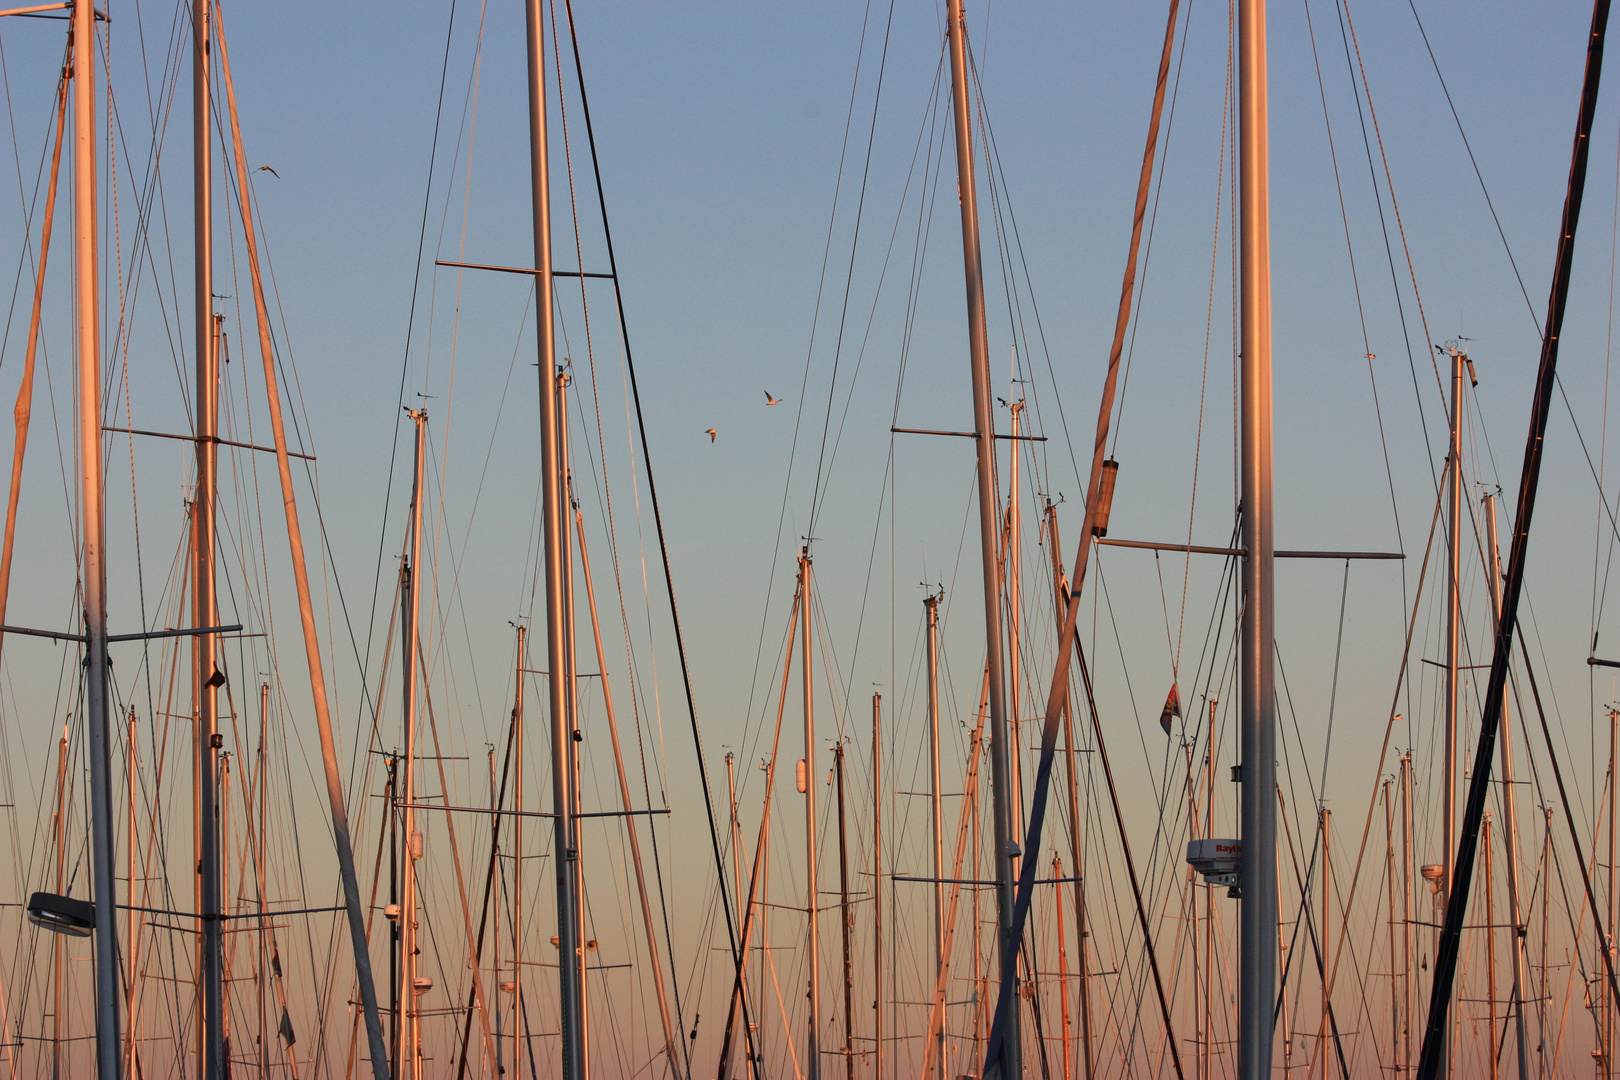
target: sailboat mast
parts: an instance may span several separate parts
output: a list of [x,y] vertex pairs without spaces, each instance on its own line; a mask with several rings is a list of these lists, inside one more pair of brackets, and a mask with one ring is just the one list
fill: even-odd
[[[1284,1033],[1283,1058],[1281,1069],[1283,1080],[1291,1080],[1294,1047],[1293,1040],[1294,1033],[1290,1016],[1289,999],[1287,993],[1280,995],[1282,1029]],[[1277,935],[1284,968],[1288,966],[1286,950],[1290,947],[1290,943],[1283,939],[1283,926],[1279,918],[1277,929]],[[1279,859],[1277,866],[1279,893],[1281,868]]]
[[425,410],[413,410],[409,414],[414,423],[414,474],[406,565],[401,576],[404,754],[403,823],[406,845],[400,918],[404,984],[399,999],[400,1063],[402,1080],[420,1080],[420,1040],[416,1022],[416,993],[417,967],[416,864],[422,855],[422,838],[416,826],[417,678],[419,635],[421,533],[425,464],[424,432],[426,417]]
[[[943,833],[938,684],[938,594],[931,594],[924,599],[926,622],[927,705],[929,740],[930,798],[933,850],[933,920],[935,955],[935,993],[946,994],[941,978],[945,963],[944,875]],[[945,1024],[941,1021],[936,1034],[935,1062],[938,1077],[949,1077]],[[944,1011],[942,1005],[937,1005],[942,1016]]]
[[872,718],[873,858],[872,885],[873,894],[874,1048],[873,1080],[883,1080],[883,986],[882,909],[883,895],[881,887],[883,869],[882,856],[882,815],[881,694],[875,691],[872,698]]
[[[1541,970],[1540,991],[1538,995],[1540,1018],[1539,1028],[1544,1044],[1546,1027],[1546,1002],[1550,1000],[1549,977],[1550,970],[1548,952],[1550,912],[1550,889],[1542,888],[1543,907],[1541,922]],[[1550,806],[1542,805],[1544,832],[1540,875],[1545,881],[1552,853],[1551,844],[1551,823],[1554,810]],[[1543,1050],[1540,1073],[1544,1076],[1549,1074],[1549,1069]]]
[[258,938],[257,1007],[260,1077],[268,1077],[268,1055],[265,998],[266,969],[268,956],[265,944],[265,921],[266,875],[265,865],[266,783],[267,775],[265,749],[267,730],[269,687],[267,682],[262,682],[261,688],[259,737],[257,759],[258,776],[255,785],[258,826],[254,842],[255,868],[257,880]]
[[[231,836],[230,832],[231,755],[228,751],[219,755],[218,781],[219,785],[218,810],[219,832],[219,875],[222,917],[229,914],[231,873],[230,862]],[[228,1010],[222,1008],[219,1021],[222,1070],[228,1067],[230,1031]],[[220,949],[219,960],[221,989],[232,981],[233,949]]]
[[129,956],[125,1006],[127,1022],[124,1056],[126,1074],[133,1075],[137,1067],[135,1056],[137,1048],[136,1003],[140,977],[140,965],[137,906],[145,906],[137,897],[138,866],[137,821],[138,790],[137,719],[135,708],[131,707],[128,713],[126,727],[126,743],[127,829],[128,845],[126,862],[129,904],[127,927]]
[[1385,867],[1388,945],[1389,945],[1391,1030],[1394,1063],[1391,1070],[1398,1076],[1403,1075],[1404,1064],[1401,1054],[1401,1025],[1398,981],[1400,977],[1396,936],[1395,889],[1394,811],[1392,801],[1392,779],[1387,777],[1381,782],[1386,830],[1386,863]]
[[[212,306],[212,247],[210,53],[212,7],[209,0],[194,0],[192,7],[195,396],[196,484],[193,503],[193,628],[218,626],[215,576],[218,391],[217,351]],[[220,881],[220,844],[216,773],[218,762],[217,690],[223,679],[217,674],[216,638],[211,632],[194,635],[194,740],[199,788],[199,822],[197,831],[202,992],[201,1054],[203,1080],[219,1080],[225,1072]]]
[[[1062,889],[1056,889],[1055,894],[1059,970],[1058,975],[1062,1061],[1062,1075],[1066,1080],[1073,1076],[1071,1061],[1072,1051],[1072,1035],[1067,984],[1068,980],[1066,933],[1064,927]],[[1055,881],[1062,881],[1062,867],[1060,857],[1053,853],[1053,877]]]
[[[1213,969],[1215,961],[1215,902],[1214,886],[1206,881],[1202,889],[1205,909],[1203,983],[1202,989],[1204,1041],[1202,1047],[1201,1080],[1210,1080],[1212,1063]],[[1215,724],[1218,699],[1212,694],[1208,700],[1205,742],[1204,780],[1205,792],[1205,837],[1213,837],[1215,755],[1217,750]],[[1089,1015],[1087,1021],[1088,1056],[1089,1054]],[[1084,959],[1084,941],[1081,942],[1082,962]]]
[[[1445,594],[1446,610],[1446,651],[1445,660],[1442,822],[1442,871],[1440,894],[1442,907],[1449,903],[1454,867],[1457,755],[1459,708],[1461,522],[1462,518],[1461,423],[1463,368],[1465,357],[1454,344],[1448,350],[1452,363],[1450,432],[1446,474],[1448,509],[1448,569]],[[1451,1076],[1451,1046],[1453,1025],[1448,1018],[1447,1029],[1440,1050],[1440,1077]]]
[[1325,808],[1319,811],[1322,867],[1320,913],[1319,917],[1321,961],[1320,983],[1321,995],[1321,1014],[1318,1038],[1313,1055],[1322,1061],[1324,1077],[1328,1069],[1327,1058],[1328,1039],[1333,1033],[1329,1022],[1331,1014],[1331,983],[1332,955],[1330,943],[1332,878],[1330,841],[1331,829],[1331,811]]
[[804,736],[804,756],[800,771],[801,790],[805,797],[806,823],[807,924],[806,937],[808,980],[808,1032],[805,1075],[806,1080],[820,1080],[819,1018],[820,1014],[820,982],[818,928],[817,828],[816,787],[813,775],[815,767],[815,741],[813,704],[811,564],[807,543],[799,555],[799,588],[802,625],[801,648]]
[[582,735],[579,716],[576,609],[574,585],[573,545],[567,521],[574,507],[571,467],[567,396],[571,375],[560,365],[555,373],[557,470],[561,487],[562,538],[561,563],[564,652],[563,683],[567,713],[567,727],[570,737],[565,741],[572,811],[568,849],[573,851],[574,918],[576,923],[578,1000],[580,1080],[588,1080],[590,1073],[590,1031],[587,977],[589,954],[596,947],[586,934],[580,817],[582,809],[580,754]]
[[513,981],[513,1015],[511,1067],[514,1072],[521,1072],[520,1060],[523,1007],[522,978],[522,929],[521,906],[523,894],[523,845],[524,773],[523,769],[524,725],[523,714],[527,626],[519,625],[517,629],[516,682],[512,726],[513,797],[512,838],[513,861],[511,903],[513,934],[512,949]]
[[[651,979],[655,988],[664,1038],[664,1049],[672,1079],[682,1073],[677,1051],[677,1036],[671,1020],[667,994],[652,910],[649,900],[630,788],[619,737],[589,558],[582,516],[576,502],[573,511],[576,538],[579,546],[581,573],[585,586],[608,726],[625,820],[625,830],[635,874],[647,945]],[[750,1062],[754,1059],[752,1031],[750,1027],[748,1041]],[[741,831],[738,826],[736,843],[740,852]],[[735,797],[733,793],[733,817],[735,822]],[[746,948],[740,954],[746,959]]]
[[[736,908],[745,930],[741,964],[731,1013],[728,1017],[719,1080],[733,1080],[731,1057],[732,1031],[736,1010],[746,978],[747,951],[748,908],[744,906],[742,891],[741,858],[742,836],[738,814],[735,773],[735,754],[729,751],[725,757],[727,772],[730,839],[733,857],[734,893]],[[656,957],[656,943],[649,937],[650,951]],[[673,1070],[678,1067],[672,1055],[669,1061]],[[624,808],[629,811],[628,796]],[[671,1076],[678,1076],[678,1071]]]
[[742,893],[741,854],[742,842],[737,804],[735,770],[735,754],[729,750],[725,756],[728,790],[730,836],[733,857],[734,893],[734,901],[739,912],[744,912]]
[[[1092,1032],[1090,1010],[1084,863],[1081,856],[1084,823],[1080,811],[1072,701],[1066,700],[1062,715],[1073,876],[1077,958],[1082,1041],[1083,1080],[1093,1080]],[[1068,587],[1062,555],[1055,504],[1048,498],[1045,504],[1047,536],[1051,558],[1057,631],[1062,633],[1068,599]]]
[[400,964],[401,928],[399,884],[398,841],[400,810],[397,755],[390,755],[387,760],[387,775],[385,795],[389,808],[389,910],[390,934],[389,965],[389,1048],[388,1077],[399,1076],[400,1026]]
[[[988,691],[998,943],[999,969],[1016,971],[1017,942],[1013,926],[1014,888],[1014,858],[1019,852],[1013,828],[1013,806],[1017,796],[1011,786],[1009,763],[1010,734],[1005,710],[998,535],[993,416],[991,402],[987,336],[979,234],[963,0],[948,0],[947,14],[957,172],[961,220],[974,417]],[[1000,1076],[1014,1080],[1022,1075],[1019,1010],[1010,1009],[1001,1045]]]
[[845,750],[841,740],[835,747],[835,764],[838,804],[838,830],[840,873],[840,906],[842,937],[845,1037],[844,1053],[847,1080],[854,1080],[855,1068],[853,1002],[853,971],[851,947],[851,933],[852,925],[849,894],[844,760]]
[[[1615,806],[1617,790],[1616,772],[1620,762],[1620,712],[1611,707],[1608,709],[1609,725],[1609,763],[1607,780],[1608,824],[1608,856],[1607,891],[1608,925],[1613,933],[1616,906],[1615,888],[1616,884],[1616,827],[1620,822]],[[1614,1017],[1616,1002],[1612,991],[1605,981],[1603,997],[1602,1042],[1602,1061],[1600,1076],[1607,1078],[1613,1076]],[[1612,953],[1614,947],[1613,938],[1598,940],[1598,947]]]
[[1025,836],[1023,813],[1024,773],[1020,703],[1021,657],[1020,650],[1021,586],[1020,503],[1020,461],[1019,446],[1020,422],[1025,403],[1020,399],[1010,405],[1009,473],[1005,549],[1002,565],[1007,607],[1006,622],[1006,696],[1009,712],[1009,747],[1012,769],[1012,836]]
[[[255,235],[248,168],[242,140],[225,36],[216,22],[215,43],[219,45],[221,69],[230,121],[237,192],[241,206],[241,226],[252,290],[270,424],[275,450],[291,566],[298,600],[302,636],[329,807],[361,1011],[366,1031],[373,1080],[388,1080],[388,1052],[382,1034],[352,842],[322,662],[278,384],[268,308]],[[278,996],[284,998],[284,984],[277,976]],[[288,1042],[288,1059],[292,1066],[293,1052]]]
[[1491,1080],[1499,1080],[1499,1067],[1496,1049],[1496,962],[1494,908],[1492,830],[1492,814],[1487,810],[1483,823],[1482,844],[1484,853],[1486,917],[1485,925],[1486,935],[1488,1030],[1489,1071]]
[[93,4],[76,2],[71,10],[74,132],[73,183],[75,309],[77,313],[78,447],[82,557],[81,584],[86,645],[85,692],[91,804],[91,863],[95,921],[94,949],[97,1074],[101,1080],[118,1080],[121,1073],[120,992],[116,914],[115,839],[111,801],[107,617],[99,314],[100,309],[97,223],[95,69],[97,64]]
[[1240,677],[1242,842],[1240,931],[1239,1080],[1269,1080],[1274,1051],[1274,1014],[1278,966],[1277,911],[1273,528],[1272,475],[1271,281],[1270,276],[1268,88],[1265,0],[1242,0],[1239,7],[1241,230],[1241,530],[1244,550]]
[[1409,750],[1401,754],[1400,764],[1402,835],[1402,953],[1402,1007],[1400,1042],[1401,1076],[1411,1076],[1415,1064],[1412,1052],[1412,964],[1414,948],[1413,896],[1411,874],[1413,864],[1412,773],[1411,754]]
[[[775,729],[769,757],[759,765],[765,776],[765,791],[747,898],[741,921],[740,947],[736,955],[734,983],[722,1040],[718,1077],[727,1080],[733,1075],[731,1063],[736,1022],[742,1020],[751,1075],[758,1080],[763,1074],[747,1006],[746,963],[756,931],[762,941],[758,1000],[765,1001],[765,980],[768,973],[774,985],[776,975],[771,959],[766,917],[770,909],[767,899],[769,876],[769,830],[777,763],[793,658],[793,646],[803,600],[803,592],[797,590],[788,623]],[[802,792],[805,768],[803,760],[798,762],[796,787]],[[791,1034],[789,1040],[790,1054],[797,1060]]]
[[[61,1080],[63,1031],[65,938],[62,934],[55,934],[52,943],[54,955],[53,971],[52,1042],[52,1080]],[[65,779],[67,766],[68,730],[65,724],[59,744],[56,791],[56,810],[54,822],[54,835],[56,858],[56,875],[55,890],[57,895],[65,895]]]
[[1460,608],[1459,582],[1462,508],[1461,489],[1461,425],[1463,354],[1453,345],[1448,351],[1452,362],[1450,431],[1446,473],[1448,517],[1448,573],[1445,593],[1446,613],[1446,642],[1444,708],[1444,763],[1442,860],[1443,864],[1442,895],[1449,896],[1453,867],[1452,843],[1455,836],[1456,754],[1458,711]]
[[532,215],[537,325],[541,459],[541,492],[547,639],[548,701],[551,720],[557,914],[559,945],[559,998],[562,1080],[583,1080],[583,1040],[578,960],[580,947],[575,903],[578,850],[574,848],[573,806],[567,746],[572,737],[568,722],[567,687],[557,673],[564,671],[565,618],[562,572],[565,522],[558,457],[558,424],[556,394],[552,254],[541,0],[525,0]]
[[[1529,1080],[1528,1039],[1524,1005],[1527,982],[1525,968],[1525,920],[1520,893],[1518,835],[1509,700],[1504,696],[1500,737],[1505,854],[1510,913],[1514,932],[1511,937],[1514,1014],[1518,1059],[1518,1080]],[[1499,549],[1497,541],[1496,494],[1484,496],[1487,550],[1493,623],[1498,619],[1500,605],[1502,580]],[[1611,852],[1611,868],[1615,860]]]

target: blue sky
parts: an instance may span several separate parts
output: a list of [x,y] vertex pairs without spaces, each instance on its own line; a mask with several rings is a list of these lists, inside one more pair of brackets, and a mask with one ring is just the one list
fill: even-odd
[[[937,75],[942,11],[909,1],[885,6],[578,4],[575,11],[619,272],[712,771],[725,745],[756,759],[799,538],[808,527],[831,384],[833,417],[814,535],[826,636],[840,664],[829,713],[882,685],[914,754],[915,652],[924,580],[968,602],[946,620],[955,713],[967,715],[977,699],[977,554],[961,526],[971,506],[969,444],[899,440],[888,478],[889,426],[971,427],[957,227],[948,166],[937,184],[909,338],[904,323],[922,174],[908,175]],[[480,8],[445,4],[255,5],[224,11],[249,158],[262,230],[319,470],[323,524],[359,643],[330,623],[346,737],[362,712],[354,653],[365,651],[374,577],[382,581],[368,677],[376,678],[405,500],[397,472],[410,460],[396,406],[427,393],[440,489],[442,690],[460,709],[459,752],[479,758],[509,709],[509,620],[525,614],[534,472],[532,319],[522,278],[434,271],[435,258],[525,267],[530,256],[521,11],[505,3]],[[1279,546],[1405,550],[1405,568],[1356,565],[1348,582],[1335,749],[1328,796],[1359,824],[1389,701],[1445,440],[1428,343],[1466,336],[1481,376],[1468,452],[1474,481],[1514,489],[1568,158],[1589,11],[1582,4],[1418,4],[1450,106],[1409,7],[1350,7],[1379,126],[1359,106],[1336,9],[1274,3],[1270,20]],[[1112,326],[1164,13],[1141,5],[971,5],[975,59],[1018,246],[1022,334],[1014,335],[989,208],[983,210],[993,372],[1003,395],[1013,348],[1034,371],[1042,490],[1057,500],[1071,546],[1081,501],[1068,446],[1085,449]],[[1186,3],[1173,102],[1116,452],[1122,463],[1112,536],[1225,544],[1232,514],[1230,188],[1219,189],[1227,9]],[[1215,597],[1217,568],[1193,564],[1181,630],[1183,562],[1115,552],[1104,556],[1114,628],[1097,637],[1100,702],[1133,752],[1120,766],[1146,786],[1166,767],[1155,722],[1179,636],[1193,655]],[[1587,685],[1597,507],[1587,461],[1561,402],[1553,421],[1532,558],[1532,599],[1566,738],[1582,749],[1609,684]],[[1616,184],[1616,110],[1611,92],[1600,106],[1561,373],[1594,468],[1601,468]],[[1342,566],[1284,568],[1279,623],[1305,750],[1319,762],[1332,686]],[[653,630],[631,632],[660,650],[643,696],[661,711],[676,852],[699,861],[706,846],[652,547],[647,547]],[[61,40],[57,23],[1,27],[21,190],[31,198]],[[159,70],[172,14],[115,5],[111,36],[116,100],[136,162],[151,136],[142,61]],[[130,339],[135,427],[184,427],[171,334],[148,306]],[[190,114],[178,103],[163,140],[167,252],[145,288],[185,308]],[[608,293],[590,296],[608,465],[622,524],[634,515],[620,363]],[[61,514],[27,530],[43,571],[13,586],[30,619],[58,619],[70,603]],[[607,268],[576,97],[565,79],[585,270]],[[173,509],[188,473],[179,449],[142,450],[141,483]],[[1395,710],[1416,717],[1413,744],[1432,749],[1434,676],[1423,670]],[[558,267],[576,265],[554,101]],[[242,275],[226,308],[242,360],[255,362]],[[576,370],[586,379],[582,314],[573,293],[561,306]],[[1431,578],[1411,659],[1439,647]],[[0,369],[0,396],[13,393],[22,339],[14,316]],[[630,525],[621,524],[628,607],[643,603]],[[8,732],[32,768],[44,759],[47,726]],[[51,489],[51,469],[30,462],[28,500]],[[0,215],[7,251],[20,250],[20,214]],[[1467,571],[1469,616],[1484,614],[1478,569]],[[701,905],[706,878],[679,881],[682,904]],[[126,580],[114,585],[115,621],[136,606]],[[53,297],[46,310],[64,341],[66,301]],[[12,670],[8,695],[44,699]],[[1577,767],[1588,790],[1603,766],[1591,755]],[[1156,811],[1145,793],[1133,808],[1148,830]],[[1199,507],[1188,523],[1195,459]]]

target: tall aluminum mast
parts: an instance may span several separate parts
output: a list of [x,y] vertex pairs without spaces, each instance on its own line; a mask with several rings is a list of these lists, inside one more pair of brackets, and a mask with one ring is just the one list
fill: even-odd
[[[1016,971],[1016,940],[1013,918],[1017,839],[1013,833],[1013,805],[1017,796],[1010,783],[1009,744],[1012,737],[1005,710],[1001,612],[1001,585],[998,559],[999,501],[996,495],[994,433],[979,233],[963,0],[948,0],[947,24],[962,235],[977,461],[977,482],[986,645],[995,865],[999,969]],[[1018,1009],[1012,1008],[1001,1044],[1000,1076],[1014,1080],[1022,1075]]]
[[1242,0],[1239,8],[1241,236],[1241,531],[1244,550],[1240,677],[1242,851],[1240,933],[1239,1080],[1270,1080],[1274,1049],[1274,1014],[1278,969],[1277,903],[1273,536],[1268,93],[1265,0]]
[[77,312],[78,444],[82,558],[81,573],[86,659],[87,744],[91,777],[91,872],[95,912],[95,980],[97,1068],[99,1080],[118,1080],[121,1070],[119,953],[116,924],[116,889],[111,792],[104,496],[102,461],[96,163],[97,134],[94,77],[96,62],[94,10],[89,0],[79,0],[71,7],[74,129],[73,182],[75,307]]
[[561,1069],[563,1080],[580,1080],[583,1076],[583,1039],[579,971],[580,951],[575,883],[578,855],[574,842],[572,779],[569,764],[569,705],[565,680],[557,675],[565,670],[565,613],[562,575],[565,520],[559,463],[552,264],[544,58],[541,0],[525,0],[532,212],[538,349],[543,541],[547,643],[548,699],[551,723],[556,883],[559,954],[558,972],[561,1039]]

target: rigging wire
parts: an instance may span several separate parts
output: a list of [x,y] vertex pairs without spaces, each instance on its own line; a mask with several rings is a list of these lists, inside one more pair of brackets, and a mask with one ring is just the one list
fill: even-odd
[[[871,166],[894,11],[894,0],[891,0],[885,26],[883,42],[879,60],[872,112],[850,246],[850,255],[833,354],[826,409],[807,525],[807,536],[813,536],[815,524],[821,503],[820,496],[834,396],[838,374],[853,282],[855,258],[859,249],[860,234]],[[865,30],[863,21],[862,37],[864,42]],[[851,113],[854,105],[854,97],[852,93]],[[867,11],[869,17],[871,7],[868,2]]]
[[384,562],[389,507],[392,503],[392,486],[398,458],[399,437],[405,400],[405,387],[410,365],[410,349],[414,330],[416,309],[420,290],[428,217],[430,211],[454,27],[458,0],[450,0],[441,70],[423,199],[404,345],[402,352],[389,466],[384,489],[372,594],[366,653],[361,670],[369,670],[373,638],[371,628],[375,626],[377,606]]
[[[1388,228],[1383,206],[1383,199],[1372,154],[1372,146],[1367,129],[1367,113],[1372,112],[1375,133],[1378,129],[1376,114],[1372,109],[1370,86],[1366,86],[1368,107],[1363,112],[1362,93],[1366,80],[1364,67],[1362,84],[1358,85],[1355,78],[1356,69],[1351,56],[1351,37],[1353,26],[1347,31],[1347,0],[1335,0],[1344,51],[1364,147],[1375,205],[1378,211],[1380,226],[1404,346],[1412,379],[1419,420],[1434,489],[1439,492],[1441,484],[1434,460],[1433,449],[1427,425],[1427,414],[1422,405],[1423,398],[1416,371],[1415,360]],[[1422,324],[1425,344],[1433,345],[1424,320]],[[1388,181],[1390,171],[1385,157],[1385,176]],[[1440,379],[1437,363],[1435,369],[1437,385]],[[1384,150],[1379,132],[1380,155]],[[1420,319],[1423,313],[1420,300],[1418,304]],[[1396,207],[1397,226],[1401,220]],[[1405,239],[1403,227],[1401,233],[1404,248]],[[1390,203],[1394,204],[1393,186]],[[1413,273],[1414,293],[1417,284]],[[1441,390],[1442,407],[1445,393]],[[1355,54],[1359,59],[1359,43]]]
[[[1373,363],[1374,357],[1367,326],[1365,308],[1360,287],[1343,188],[1326,96],[1324,79],[1308,0],[1303,0],[1327,139],[1346,246],[1346,251],[1367,363],[1370,385],[1389,491],[1398,550],[1405,551],[1393,478],[1392,467]],[[1403,609],[1405,605],[1406,580],[1402,575]]]
[[[1113,425],[1112,434],[1114,449],[1110,456],[1116,455],[1124,420],[1126,393],[1128,389],[1137,332],[1141,323],[1141,310],[1145,300],[1147,277],[1156,230],[1157,217],[1168,165],[1174,118],[1179,97],[1179,89],[1188,46],[1188,30],[1193,4],[1189,1],[1180,40],[1180,55],[1177,61],[1176,74],[1171,86],[1170,101],[1164,124],[1163,151],[1160,157],[1152,211],[1149,216],[1146,243],[1142,254],[1140,271],[1141,283],[1135,290],[1131,337],[1126,351],[1116,412],[1118,418]],[[1223,118],[1223,128],[1227,126]]]
[[[831,248],[842,184],[864,51],[871,0],[867,1],[865,9],[843,133],[818,281],[816,299],[812,313],[801,384],[788,456],[787,474],[782,484],[782,500],[766,578],[765,596],[753,670],[750,679],[750,695],[745,715],[752,715],[754,697],[758,690],[760,662],[762,658],[765,632],[768,621],[783,530],[788,520],[792,487],[791,482],[806,401],[816,338],[831,256]],[[811,532],[807,527],[805,538],[807,544]]]
[[[582,73],[580,81],[581,106],[596,184],[605,245],[613,281],[626,367],[629,377],[658,541],[694,747],[703,794],[717,876],[717,885],[735,964],[741,963],[733,913],[725,896],[725,865],[693,691],[659,501],[629,338],[610,227],[601,182],[601,173]],[[564,0],[573,36],[572,0]],[[581,70],[577,42],[573,37],[576,67]]]

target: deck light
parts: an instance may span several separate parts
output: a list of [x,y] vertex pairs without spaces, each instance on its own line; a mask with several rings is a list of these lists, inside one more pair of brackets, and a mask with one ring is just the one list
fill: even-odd
[[95,908],[92,902],[45,892],[35,892],[30,897],[27,907],[28,918],[34,924],[55,932],[80,937],[89,937],[93,931],[95,924]]

